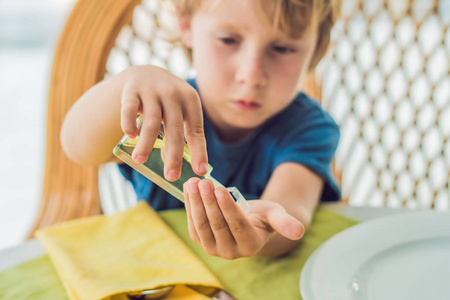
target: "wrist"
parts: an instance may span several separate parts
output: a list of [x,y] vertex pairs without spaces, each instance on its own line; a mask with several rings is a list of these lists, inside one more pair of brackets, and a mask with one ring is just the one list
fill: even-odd
[[299,240],[291,240],[286,238],[275,232],[269,239],[265,245],[259,250],[256,256],[263,257],[277,257],[286,253],[290,251],[298,244]]

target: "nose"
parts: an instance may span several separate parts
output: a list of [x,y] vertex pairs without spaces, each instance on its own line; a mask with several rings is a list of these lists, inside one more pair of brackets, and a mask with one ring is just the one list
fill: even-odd
[[256,49],[247,49],[240,57],[236,73],[236,79],[238,83],[249,85],[251,87],[263,87],[267,85],[268,81],[268,68],[267,63],[265,59],[263,51],[259,51]]

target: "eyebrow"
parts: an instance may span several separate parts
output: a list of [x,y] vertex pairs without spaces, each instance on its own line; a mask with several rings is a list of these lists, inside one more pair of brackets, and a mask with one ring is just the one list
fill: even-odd
[[249,26],[237,26],[235,23],[227,21],[222,21],[215,19],[214,20],[214,25],[217,27],[234,30],[237,30],[242,29],[247,30]]

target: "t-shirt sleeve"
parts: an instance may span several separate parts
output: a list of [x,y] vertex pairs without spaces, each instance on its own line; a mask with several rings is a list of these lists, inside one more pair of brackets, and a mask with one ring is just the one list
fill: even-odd
[[340,199],[340,190],[331,172],[331,165],[338,143],[340,134],[339,128],[332,119],[326,112],[320,112],[308,119],[310,120],[306,126],[291,126],[281,141],[277,148],[272,171],[281,164],[287,162],[296,162],[302,164],[321,177],[324,181],[324,188],[321,197],[321,201],[336,201]]

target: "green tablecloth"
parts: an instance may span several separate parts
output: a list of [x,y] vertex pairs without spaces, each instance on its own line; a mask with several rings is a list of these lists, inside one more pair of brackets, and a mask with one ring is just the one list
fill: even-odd
[[[288,254],[278,258],[243,258],[231,261],[207,255],[203,250],[190,239],[186,224],[186,215],[184,210],[176,210],[163,212],[159,215],[174,231],[211,270],[222,283],[226,290],[239,300],[250,300],[254,299],[263,300],[281,299],[286,300],[301,299],[299,288],[299,281],[301,270],[309,256],[324,242],[337,233],[357,223],[358,222],[323,208],[319,208],[316,213],[312,224],[298,246]],[[46,299],[58,300],[68,299],[63,286],[51,263],[50,258],[46,255],[6,270],[0,273],[0,299]]]

